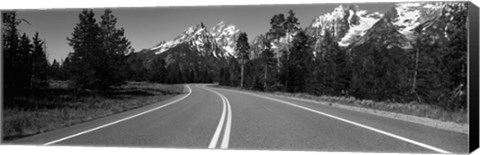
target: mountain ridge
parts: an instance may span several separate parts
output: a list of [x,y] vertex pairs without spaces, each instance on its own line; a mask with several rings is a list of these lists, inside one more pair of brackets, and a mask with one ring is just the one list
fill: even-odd
[[240,30],[231,24],[227,25],[222,21],[217,24],[210,30],[201,22],[197,24],[186,29],[172,40],[168,41],[163,41],[148,50],[154,51],[156,55],[162,53],[180,44],[187,42],[191,42],[193,46],[196,46],[197,50],[203,52],[208,52],[209,49],[216,49],[217,45],[223,53],[213,52],[214,56],[227,55],[234,55],[234,44]]
[[[428,31],[440,33],[444,32],[444,38],[447,38],[446,33],[448,23],[439,23],[441,18],[449,18],[449,6],[454,5],[466,5],[462,3],[448,2],[409,2],[405,3],[395,3],[392,8],[384,13],[364,11],[355,4],[343,4],[336,7],[330,12],[315,17],[309,25],[303,29],[307,34],[315,39],[314,47],[314,51],[320,50],[318,45],[322,40],[326,31],[330,32],[335,40],[342,49],[352,49],[356,46],[367,43],[379,46],[384,46],[389,49],[395,46],[405,50],[413,48],[413,43],[415,39],[422,31],[426,31],[429,25],[440,25],[444,26],[435,31],[430,30]],[[201,22],[187,28],[172,40],[168,41],[163,41],[156,45],[148,49],[142,50],[142,52],[153,52],[153,56],[161,54],[165,52],[175,52],[179,49],[188,49],[196,52],[201,56],[211,56],[216,59],[231,57],[236,55],[235,49],[236,39],[240,31],[235,25],[221,21],[209,29]],[[261,34],[251,38],[250,45],[252,48],[251,57],[257,57],[264,46],[261,40],[266,38]],[[285,36],[291,36],[294,32],[271,42],[271,49],[278,55],[280,51],[285,49],[289,43]],[[189,46],[184,48],[174,48],[177,46]]]

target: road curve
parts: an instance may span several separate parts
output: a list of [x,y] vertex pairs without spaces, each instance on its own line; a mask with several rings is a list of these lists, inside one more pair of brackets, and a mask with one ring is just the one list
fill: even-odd
[[434,128],[412,123],[349,110],[276,96],[269,96],[192,84],[187,86],[186,93],[161,102],[133,110],[65,128],[8,142],[12,144],[106,146],[128,146],[178,148],[204,148],[278,150],[294,150],[366,152],[404,152],[427,153],[468,153],[468,135]]

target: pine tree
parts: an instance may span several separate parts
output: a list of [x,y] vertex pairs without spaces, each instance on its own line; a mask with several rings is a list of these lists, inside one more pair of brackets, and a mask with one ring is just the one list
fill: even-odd
[[288,62],[290,58],[289,57],[291,53],[290,49],[291,49],[293,44],[292,41],[292,37],[295,33],[296,32],[300,30],[299,28],[299,24],[298,20],[295,16],[295,14],[293,10],[289,10],[288,14],[290,15],[288,16],[283,24],[283,28],[285,31],[287,42],[286,49],[281,50],[280,53],[279,57],[280,63],[279,68],[281,72],[280,73],[281,79],[280,83],[284,84],[285,85],[287,81],[286,82],[288,76],[289,76],[286,70],[289,66]]
[[288,14],[290,15],[286,18],[286,20],[283,24],[284,30],[285,28],[286,33],[292,33],[299,30],[299,27],[300,23],[299,23],[297,18],[295,16],[295,12],[294,14],[293,10],[289,10]]
[[54,59],[51,65],[50,65],[48,74],[49,78],[53,79],[54,80],[61,80],[61,71],[62,73],[61,68],[59,62],[55,59]]
[[349,84],[351,79],[349,62],[348,59],[347,54],[345,50],[338,50],[334,55],[334,62],[336,67],[335,74],[335,81],[334,90],[336,95],[346,95],[347,91],[349,88]]
[[5,77],[4,84],[4,89],[8,91],[5,92],[13,92],[19,90],[17,76],[21,70],[19,68],[20,62],[19,64],[20,59],[18,53],[20,39],[19,41],[19,33],[17,27],[20,23],[16,17],[16,13],[14,12],[4,11],[6,12],[2,12],[2,51],[4,55],[4,79]]
[[[268,38],[264,38],[263,37],[262,42],[264,48],[261,53],[260,56],[260,57],[263,61],[264,69],[264,82],[263,86],[264,90],[268,90],[268,82],[269,76],[268,71],[269,73],[269,68],[272,68],[274,65],[274,54],[271,49],[271,46],[270,41]],[[273,77],[271,74],[270,77]]]
[[311,45],[309,37],[302,31],[299,31],[295,36],[293,40],[293,45],[290,50],[288,62],[288,65],[286,69],[287,75],[286,79],[286,83],[287,91],[292,92],[305,92],[307,89],[307,83],[311,77],[311,66],[313,63],[313,53],[312,55],[313,49],[309,46]]
[[124,28],[116,28],[117,19],[112,13],[111,9],[106,9],[101,17],[101,20],[99,24],[100,28],[101,28],[100,37],[102,41],[102,48],[107,54],[105,61],[105,66],[109,68],[104,72],[109,79],[104,80],[111,81],[110,85],[117,85],[123,83],[125,77],[123,77],[121,73],[121,69],[126,65],[126,55],[131,48],[130,43],[124,35]]
[[285,29],[284,25],[285,19],[284,15],[280,13],[281,14],[275,14],[272,18],[270,22],[271,26],[271,30],[270,28],[269,33],[273,36],[273,40],[278,39],[281,37],[285,36]]
[[72,47],[74,51],[69,59],[70,59],[71,66],[70,71],[72,80],[74,81],[77,86],[85,88],[102,89],[108,88],[110,81],[107,81],[109,74],[104,74],[109,72],[108,66],[105,65],[107,57],[107,53],[102,49],[102,41],[100,35],[101,30],[95,19],[93,10],[83,10],[79,16],[79,21],[74,28],[74,32],[73,32],[71,37],[67,39]]
[[31,77],[31,86],[29,87],[37,88],[44,87],[48,85],[47,81],[48,79],[48,67],[49,67],[47,58],[46,57],[46,52],[44,48],[45,44],[45,42],[40,39],[39,36],[38,31],[34,36],[32,40],[33,45],[32,58],[32,73],[33,73]]
[[[271,18],[270,23],[271,27],[267,33],[266,36],[270,43],[274,43],[275,44],[281,37],[285,36],[286,32],[284,24],[285,23],[285,19],[284,15],[280,13],[281,14],[276,14]],[[286,49],[278,49],[272,52],[276,53],[276,59],[277,63],[276,70],[277,78],[278,80],[275,85],[280,88],[280,85],[284,83],[284,75],[282,67],[284,68],[285,66],[285,61],[282,61],[282,58],[284,58],[284,54],[286,54]]]
[[240,60],[241,64],[241,74],[240,87],[244,88],[243,87],[244,80],[245,64],[249,58],[248,55],[249,45],[247,35],[245,32],[241,32],[239,35],[239,36],[236,43],[237,56]]
[[229,86],[239,86],[239,66],[238,62],[234,57],[230,57],[228,64],[229,72],[229,78],[230,76],[229,82]]
[[[299,30],[299,23],[297,18],[295,16],[295,12],[294,14],[293,10],[289,10],[288,14],[290,15],[286,18],[286,20],[283,24],[284,30],[285,28],[287,40],[290,46],[291,38],[292,40],[291,36],[293,33]],[[289,45],[288,50],[290,47]]]
[[324,37],[321,44],[320,49],[321,49],[317,56],[323,58],[322,63],[322,74],[321,78],[322,83],[325,87],[324,93],[326,93],[330,95],[338,95],[337,90],[336,92],[337,80],[338,74],[341,69],[339,65],[338,67],[337,65],[337,61],[341,61],[343,55],[340,50],[338,44],[335,40],[334,38],[329,31],[325,31]]
[[74,79],[72,77],[73,68],[72,70],[73,67],[72,64],[70,57],[71,58],[73,53],[69,53],[67,57],[63,60],[61,67],[62,73],[61,78],[62,76],[62,80]]
[[25,33],[21,36],[20,41],[19,48],[17,52],[18,60],[18,64],[17,64],[20,70],[16,72],[19,74],[16,74],[18,83],[17,87],[23,90],[27,90],[30,89],[32,72],[32,61],[31,52],[33,47],[31,43],[31,41],[28,36]]

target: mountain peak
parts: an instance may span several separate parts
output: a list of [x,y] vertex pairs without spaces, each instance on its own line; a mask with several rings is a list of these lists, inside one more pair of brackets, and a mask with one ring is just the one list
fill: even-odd
[[211,30],[207,30],[206,26],[201,22],[193,26],[189,27],[179,35],[170,41],[160,43],[150,50],[155,51],[155,54],[159,54],[164,52],[181,44],[187,43],[191,48],[203,53],[206,54],[212,51],[214,56],[224,55],[225,52],[233,56],[235,43],[237,37],[240,30],[233,25],[227,25],[222,21],[214,26]]
[[440,15],[445,3],[433,2],[409,2],[407,3],[398,3],[393,6],[392,9],[387,12],[385,16],[385,20],[387,20],[393,24],[400,33],[404,35],[410,40],[414,39],[414,32],[415,28],[419,26],[420,24],[433,19]]
[[[350,7],[346,5],[339,5],[338,7],[334,8],[334,10],[333,11],[319,16],[315,18],[311,25],[313,27],[318,27],[323,25],[323,23],[330,21],[337,20],[345,17],[345,15],[351,11],[354,12],[354,10],[350,10],[350,8],[357,8],[355,7]],[[351,5],[353,5],[352,3]]]
[[340,46],[347,46],[351,43],[357,40],[366,33],[366,31],[374,25],[383,15],[383,14],[377,12],[371,13],[365,10],[360,10],[358,5],[352,4],[346,4],[337,6],[332,12],[316,17],[313,21],[307,33],[313,36],[318,37],[323,37],[325,31],[332,31],[331,34],[335,36]]
[[156,54],[159,54],[177,45],[185,42],[189,42],[194,40],[205,39],[208,32],[207,33],[206,28],[202,21],[200,23],[195,25],[195,26],[188,27],[184,32],[173,39],[173,40],[166,42],[161,43],[150,49],[157,51]]
[[210,30],[212,36],[215,40],[217,43],[217,45],[231,55],[235,55],[235,49],[234,51],[235,46],[235,42],[237,38],[240,31],[240,30],[236,28],[236,26],[231,24],[227,25],[222,21],[215,26]]

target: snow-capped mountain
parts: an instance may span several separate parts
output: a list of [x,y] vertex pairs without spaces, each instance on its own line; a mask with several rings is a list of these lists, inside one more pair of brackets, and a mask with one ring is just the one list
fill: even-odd
[[156,51],[155,54],[159,54],[168,50],[180,44],[185,43],[190,43],[195,46],[197,50],[203,52],[211,46],[212,42],[212,38],[203,23],[201,23],[194,26],[188,28],[182,33],[173,39],[173,40],[165,42],[162,42],[158,45],[150,49],[153,51]]
[[[340,5],[328,13],[318,16],[312,20],[312,23],[304,29],[307,34],[316,40],[314,47],[316,51],[318,51],[327,31],[343,49],[349,49],[349,51],[362,51],[360,50],[351,50],[358,46],[365,45],[361,47],[385,47],[388,49],[395,47],[403,49],[411,49],[416,38],[421,34],[429,33],[429,35],[435,39],[443,39],[448,40],[448,22],[453,16],[458,8],[462,9],[466,9],[466,3],[456,2],[417,2],[413,3],[397,3],[388,11],[383,13],[361,10],[358,6],[353,4],[347,5]],[[170,64],[170,60],[177,61],[186,55],[195,57],[195,61],[211,56],[212,59],[218,59],[230,56],[235,56],[235,45],[240,30],[233,25],[227,25],[222,21],[208,30],[203,23],[197,24],[188,28],[172,40],[168,41],[163,41],[151,48],[143,51],[151,54],[149,55],[162,55]],[[288,51],[291,39],[295,36],[295,32],[285,34],[285,36],[272,40],[269,45],[275,55],[279,57],[282,51]],[[251,58],[257,57],[265,47],[264,41],[266,36],[261,35],[251,38],[250,42],[251,52]]]
[[391,22],[401,34],[405,35],[409,40],[415,39],[414,30],[417,26],[429,20],[431,20],[441,15],[441,11],[444,7],[446,3],[439,3],[441,2],[433,3],[423,3],[417,2],[415,3],[398,3],[387,13],[389,18]]
[[411,48],[411,45],[409,41],[406,37],[406,36],[399,32],[396,25],[393,24],[390,20],[390,18],[385,17],[380,20],[376,23],[371,28],[366,31],[364,36],[360,37],[359,39],[352,43],[350,47],[353,47],[358,46],[364,44],[372,44],[377,47],[387,47],[387,49],[389,49],[393,47],[399,47],[404,49]]
[[[440,39],[440,37],[446,37],[446,31],[448,27],[448,21],[442,20],[444,19],[451,20],[452,16],[457,10],[451,9],[452,6],[460,5],[460,7],[466,9],[465,3],[447,2],[417,2],[413,3],[397,3],[376,23],[369,29],[366,32],[364,36],[353,44],[354,46],[369,42],[375,42],[388,48],[395,46],[405,49],[410,49],[414,46],[412,44],[418,36],[421,33],[429,28],[434,28],[436,32],[428,35],[437,36],[434,38]],[[433,30],[429,30],[427,31],[433,32]]]
[[352,5],[341,5],[334,9],[333,12],[324,14],[317,17],[313,20],[309,27],[306,28],[307,34],[314,37],[318,38],[322,38],[326,31],[330,31],[332,35],[336,38],[340,46],[347,46],[353,42],[354,42],[364,35],[365,35],[366,31],[372,27],[379,19],[383,17],[383,14],[376,12],[371,13],[365,10],[360,10],[357,5],[350,4]]
[[231,55],[235,55],[235,46],[240,30],[238,29],[233,25],[225,25],[223,21],[212,27],[212,28],[210,32],[212,37],[214,38],[216,42],[218,47],[222,49],[226,52]]
[[223,21],[216,25],[209,31],[203,23],[198,24],[194,26],[188,28],[182,33],[176,37],[172,40],[166,42],[164,41],[153,47],[149,49],[156,52],[154,53],[159,54],[169,50],[181,44],[188,43],[193,46],[196,50],[202,54],[212,53],[216,57],[220,55],[234,55],[234,48],[236,39],[240,30],[233,25],[225,25]]

